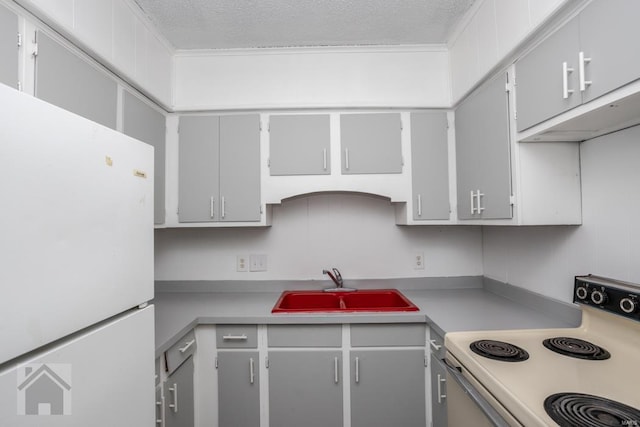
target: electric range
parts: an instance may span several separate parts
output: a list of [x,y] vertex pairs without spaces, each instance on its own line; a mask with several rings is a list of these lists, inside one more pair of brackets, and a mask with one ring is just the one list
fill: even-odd
[[[449,426],[482,424],[469,418],[478,415],[465,415],[456,396],[463,398],[476,395],[476,406],[484,407],[485,425],[588,427],[619,426],[640,426],[640,286],[615,280],[590,275],[575,277],[574,302],[582,307],[583,313],[581,326],[576,328],[461,332],[448,333],[445,337],[446,359],[452,378],[447,380],[447,388],[454,387],[454,381],[467,386],[465,393],[447,392]],[[495,410],[493,417],[486,415]]]

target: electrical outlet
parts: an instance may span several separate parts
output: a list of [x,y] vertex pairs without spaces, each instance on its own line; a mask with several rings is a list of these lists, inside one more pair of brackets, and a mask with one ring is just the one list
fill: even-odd
[[414,265],[414,269],[419,270],[423,270],[424,268],[424,256],[423,252],[416,252],[414,255],[414,259],[413,263]]
[[267,254],[251,254],[249,264],[249,271],[254,272],[267,271]]
[[237,272],[247,272],[248,270],[248,259],[246,255],[237,255],[236,260],[236,268]]

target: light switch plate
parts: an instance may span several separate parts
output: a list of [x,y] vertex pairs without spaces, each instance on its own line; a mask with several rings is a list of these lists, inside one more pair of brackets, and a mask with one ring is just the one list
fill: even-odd
[[249,271],[253,272],[267,271],[267,254],[250,254]]

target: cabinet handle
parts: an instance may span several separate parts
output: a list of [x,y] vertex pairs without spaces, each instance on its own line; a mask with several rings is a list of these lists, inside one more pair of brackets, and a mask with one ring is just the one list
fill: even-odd
[[214,217],[214,197],[210,197],[210,218],[213,219]]
[[471,215],[475,215],[474,214],[476,210],[475,205],[475,193],[472,189],[470,192],[470,207]]
[[443,378],[441,374],[438,374],[437,377],[438,382],[437,383],[437,391],[438,397],[437,397],[439,405],[440,404],[442,404],[442,400],[446,398],[446,394],[442,394],[442,383],[446,383],[446,378]]
[[223,195],[221,198],[221,218],[224,219],[226,214],[226,207],[225,198]]
[[422,207],[421,194],[418,194],[417,197],[417,213],[420,218],[422,215]]
[[562,75],[563,81],[563,99],[568,99],[568,98],[574,91],[573,89],[569,89],[568,84],[568,80],[569,74],[573,72],[574,70],[573,68],[569,67],[568,66],[567,62],[563,62],[562,67],[563,77]]
[[347,148],[345,148],[345,169],[348,170],[349,170],[350,167],[349,162],[349,149]]
[[477,190],[477,198],[476,196],[477,202],[477,213],[480,214],[485,210],[485,208],[482,204],[482,201],[485,194],[480,192],[480,190]]
[[250,384],[254,384],[255,374],[255,372],[254,359],[252,358],[249,359],[250,375]]
[[235,340],[236,341],[241,341],[246,340],[248,339],[247,335],[243,334],[241,335],[225,335],[223,336],[223,340],[227,340],[231,341]]
[[174,386],[169,388],[169,390],[173,395],[173,403],[169,404],[169,407],[172,408],[172,409],[174,413],[178,413],[178,391],[177,382],[172,385]]
[[323,170],[327,170],[327,148],[323,149]]
[[355,383],[358,384],[359,382],[360,377],[359,372],[359,359],[357,356],[355,359]]
[[339,362],[338,357],[334,357],[334,383],[337,384],[339,383]]
[[431,346],[434,350],[439,351],[442,347],[443,346],[438,344],[437,345],[436,340],[429,340]]
[[585,57],[584,51],[579,52],[579,71],[580,91],[583,92],[586,90],[586,87],[591,85],[592,81],[585,79],[585,65],[591,62],[591,57]]
[[192,340],[186,343],[184,347],[178,349],[180,353],[184,353],[195,343],[195,339]]

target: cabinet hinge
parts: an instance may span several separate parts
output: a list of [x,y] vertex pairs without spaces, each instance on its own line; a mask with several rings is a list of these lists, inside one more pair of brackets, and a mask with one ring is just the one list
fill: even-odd
[[218,357],[215,357],[215,362],[214,360],[215,368],[216,369],[218,369]]
[[38,56],[38,44],[36,43],[34,43],[33,48],[32,55],[34,58]]
[[23,82],[19,81],[17,83],[17,89],[18,91],[22,91],[22,83]]
[[268,357],[265,356],[265,368],[267,368],[268,370],[269,366],[269,361]]
[[424,367],[428,367],[428,357],[425,353],[424,360]]
[[514,110],[514,115],[513,113],[514,120],[518,121],[517,120],[517,110]]
[[510,198],[510,205],[513,206],[516,204],[516,199],[514,195],[511,195]]
[[20,47],[22,46],[22,35],[19,31],[17,34],[17,46]]

